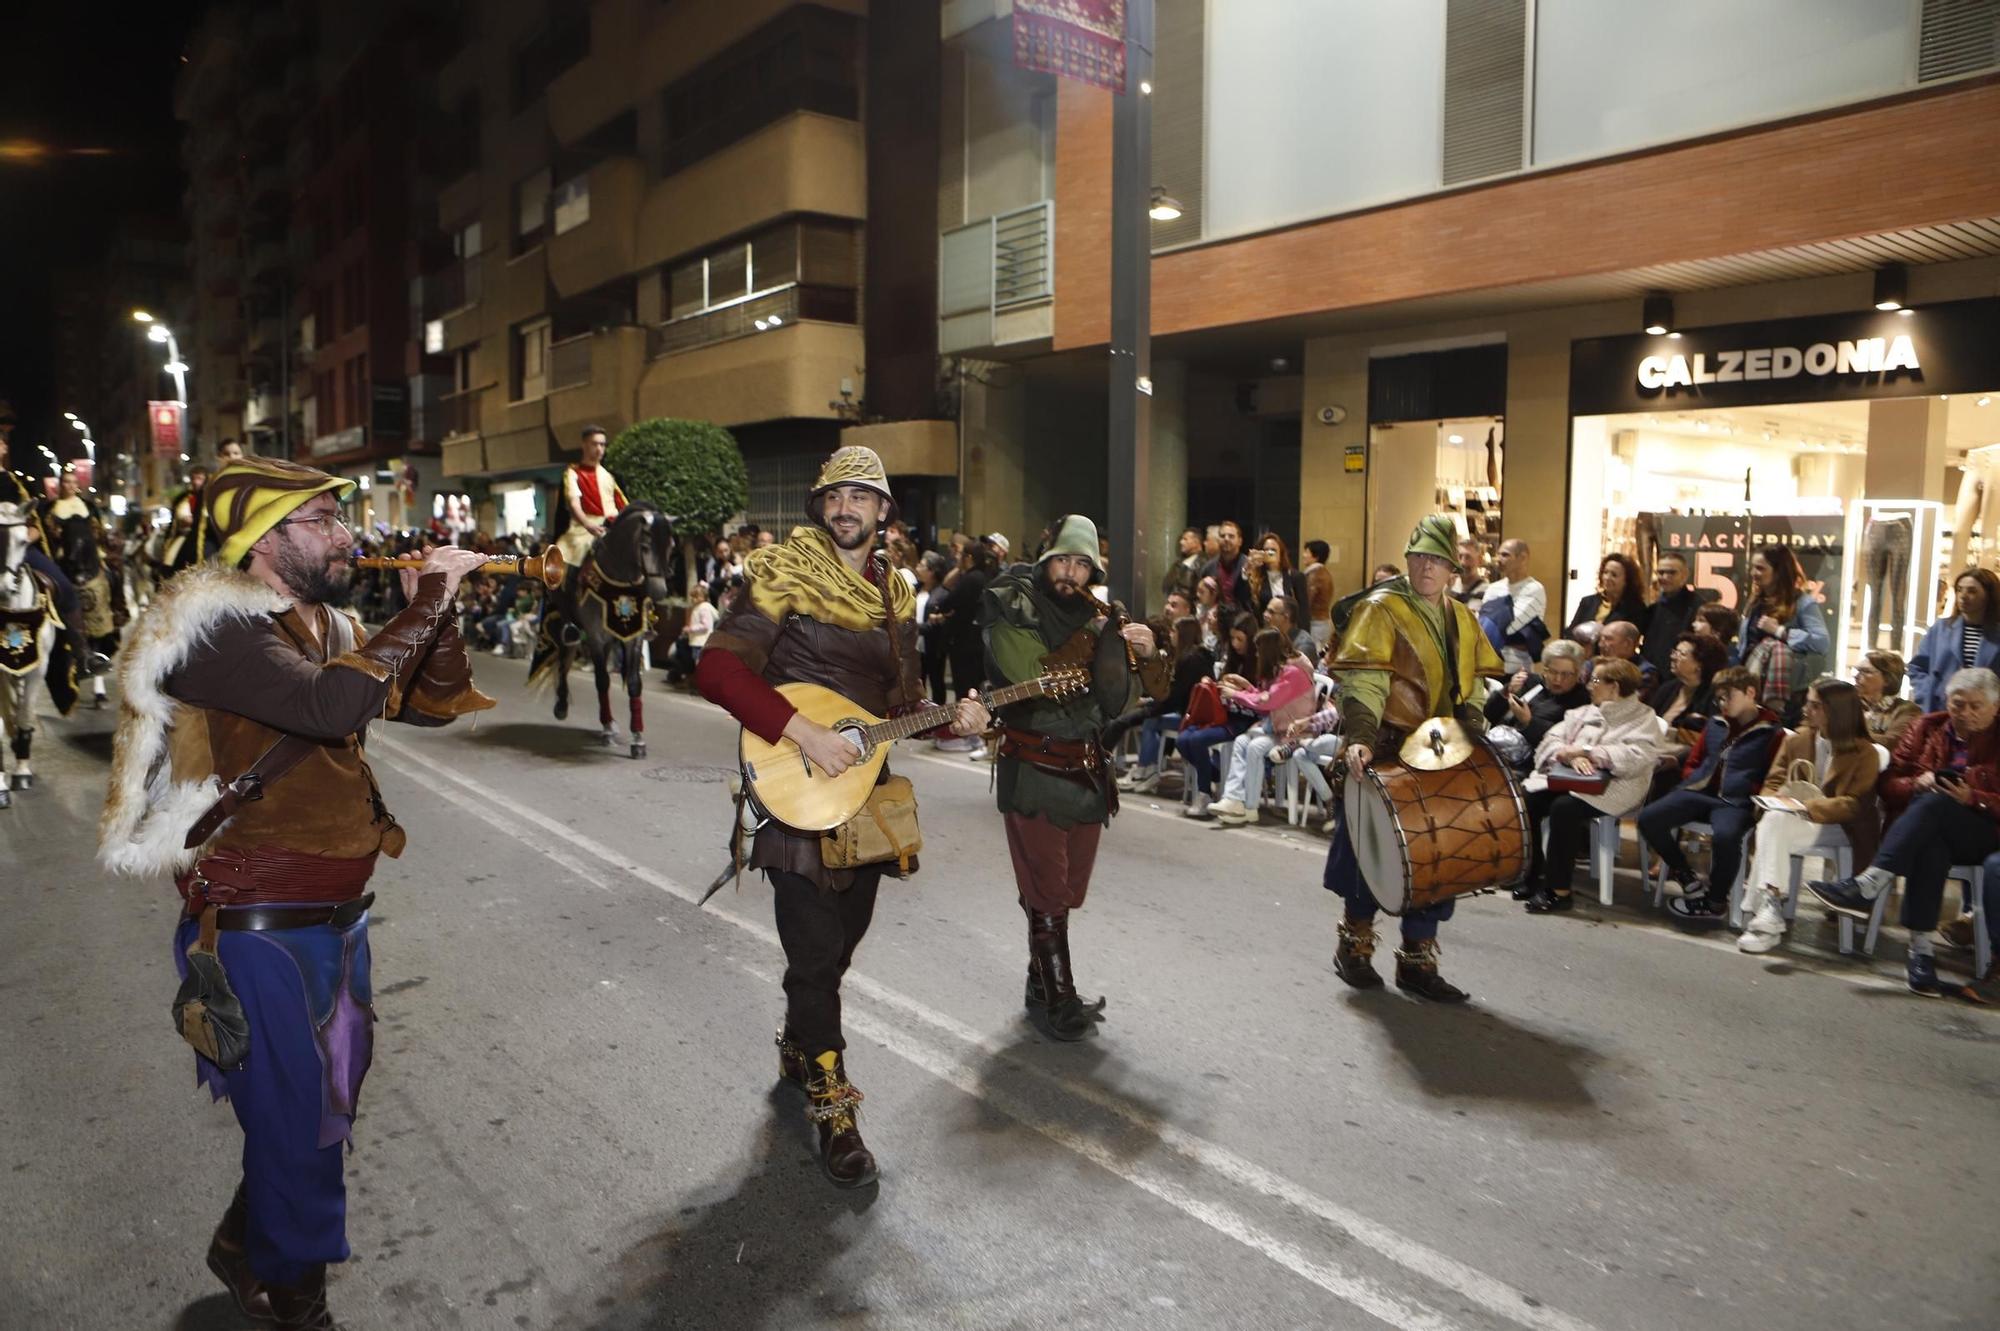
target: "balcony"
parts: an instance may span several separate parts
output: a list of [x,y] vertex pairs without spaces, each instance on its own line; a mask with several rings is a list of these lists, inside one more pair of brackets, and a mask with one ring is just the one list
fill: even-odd
[[605,18],[622,15],[618,6],[600,6],[596,8],[591,54],[558,75],[548,86],[546,99],[549,127],[557,145],[572,146],[602,124],[631,107],[634,93],[636,44],[603,31]]
[[1046,200],[942,233],[940,241],[939,349],[944,354],[1048,338],[1052,332],[1053,274],[1053,201]]
[[638,392],[637,415],[706,419],[729,427],[785,419],[834,419],[840,415],[831,404],[840,401],[840,382],[854,377],[863,362],[863,338],[859,326],[789,321],[758,336],[735,338],[649,361]]
[[426,320],[439,319],[477,305],[481,298],[483,266],[479,255],[473,255],[459,260],[447,267],[426,275],[423,280],[423,315]]
[[647,330],[631,326],[613,328],[556,343],[551,348],[547,405],[550,428],[564,448],[572,445],[582,425],[596,423],[614,434],[632,421],[637,390],[646,368]]
[[448,440],[481,434],[481,408],[486,388],[474,388],[447,394],[426,406],[424,412],[423,437]]
[[795,285],[649,328],[649,360],[739,338],[761,335],[803,319],[816,322],[856,324],[858,312],[857,292],[848,288]]
[[638,240],[645,170],[637,157],[620,155],[598,162],[583,177],[587,190],[581,205],[583,219],[555,232],[564,223],[564,212],[552,206],[552,234],[547,244],[549,278],[559,295],[567,297],[587,291],[639,269]]
[[645,193],[639,226],[638,270],[670,262],[777,218],[795,214],[812,214],[860,220],[866,216],[866,178],[862,131],[856,122],[806,113],[790,115],[678,173],[655,182]]

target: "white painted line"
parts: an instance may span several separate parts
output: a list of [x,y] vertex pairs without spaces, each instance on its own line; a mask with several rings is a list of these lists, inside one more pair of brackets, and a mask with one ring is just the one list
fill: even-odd
[[[1522,1291],[1288,1180],[1214,1142],[1146,1116],[1102,1088],[1061,1078],[1007,1055],[1004,1046],[967,1025],[857,971],[850,971],[845,983],[859,993],[903,1013],[981,1053],[1153,1133],[1175,1153],[1219,1177],[1285,1203],[1345,1231],[1359,1243],[1418,1276],[1445,1287],[1493,1313],[1534,1331],[1596,1331],[1589,1323],[1529,1298]],[[699,894],[647,865],[608,852],[577,831],[388,737],[377,737],[373,747],[471,793],[469,798],[426,780],[426,788],[497,829],[546,854],[548,850],[521,832],[529,824],[692,906]],[[1137,1168],[1052,1123],[1048,1129],[1023,1117],[1027,1125],[1206,1224],[1242,1242],[1358,1307],[1367,1307],[1349,1296],[1373,1297],[1340,1283],[1360,1280],[1319,1264],[1225,1209],[1197,1201],[1163,1178],[1142,1181]],[[920,1049],[910,1037],[881,1026],[870,1038],[972,1095],[987,1099],[985,1084],[960,1063]],[[713,913],[773,948],[782,949],[774,928],[724,911]],[[1399,1316],[1384,1319],[1398,1325],[1425,1325]],[[961,1068],[962,1078],[939,1068]],[[1296,1255],[1300,1266],[1280,1256]],[[1318,1276],[1339,1277],[1332,1285]]]

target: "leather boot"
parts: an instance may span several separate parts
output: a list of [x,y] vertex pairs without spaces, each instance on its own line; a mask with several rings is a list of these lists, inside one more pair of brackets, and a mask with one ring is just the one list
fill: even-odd
[[1371,962],[1377,941],[1372,922],[1359,922],[1343,918],[1337,924],[1337,941],[1333,960],[1336,973],[1347,985],[1359,989],[1373,989],[1381,987],[1384,981]]
[[263,1284],[250,1270],[245,1249],[247,1229],[247,1205],[243,1186],[239,1184],[231,1203],[214,1233],[206,1258],[208,1267],[224,1285],[241,1311],[247,1316],[259,1320],[269,1319],[272,1314]]
[[277,1326],[292,1331],[341,1331],[332,1317],[326,1299],[325,1267],[321,1265],[310,1269],[306,1279],[296,1285],[288,1286],[272,1284],[265,1287],[270,1302],[271,1316]]
[[774,1040],[779,1054],[779,1074],[781,1079],[803,1090],[807,1090],[809,1063],[803,1051],[792,1038],[788,1029],[781,1029]]
[[1447,981],[1439,974],[1438,963],[1439,947],[1435,938],[1413,942],[1396,952],[1397,965],[1396,976],[1397,987],[1420,997],[1443,1003],[1458,1003],[1466,1001],[1470,995]]
[[865,1097],[846,1077],[843,1060],[837,1051],[827,1051],[816,1058],[807,1088],[807,1114],[818,1132],[820,1165],[828,1180],[841,1189],[860,1188],[879,1180],[879,1166],[859,1134],[856,1108]]
[[1038,983],[1030,985],[1028,1009],[1031,1020],[1044,1033],[1057,1041],[1070,1042],[1081,1040],[1091,1034],[1104,1004],[1101,999],[1092,1007],[1079,998],[1075,988],[1066,949],[1066,918],[1028,910],[1031,965]]

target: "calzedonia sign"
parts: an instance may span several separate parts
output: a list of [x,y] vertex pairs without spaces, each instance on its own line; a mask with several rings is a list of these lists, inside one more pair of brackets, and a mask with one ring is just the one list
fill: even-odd
[[1879,311],[1684,330],[1679,337],[1643,335],[1577,341],[1572,350],[1571,409],[1574,415],[1767,405],[1782,403],[1915,396],[2000,389],[2000,299],[1933,304],[1906,314]]

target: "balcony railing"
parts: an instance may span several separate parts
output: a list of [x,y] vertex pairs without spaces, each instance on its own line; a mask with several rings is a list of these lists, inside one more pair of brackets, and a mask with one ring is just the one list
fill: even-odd
[[481,298],[483,265],[477,255],[458,261],[425,277],[423,309],[425,319],[436,319],[479,303]]
[[550,392],[588,384],[591,378],[591,350],[592,336],[588,333],[553,343],[550,349],[547,387]]
[[424,439],[474,435],[480,433],[480,403],[485,389],[475,388],[446,395],[422,407],[422,418],[418,425],[418,437]]
[[648,358],[656,358],[763,332],[800,320],[853,324],[858,321],[858,294],[851,288],[797,285],[786,287],[650,328]]
[[1047,200],[991,218],[994,273],[993,304],[996,310],[1048,299],[1053,295],[1052,224],[1053,202]]

